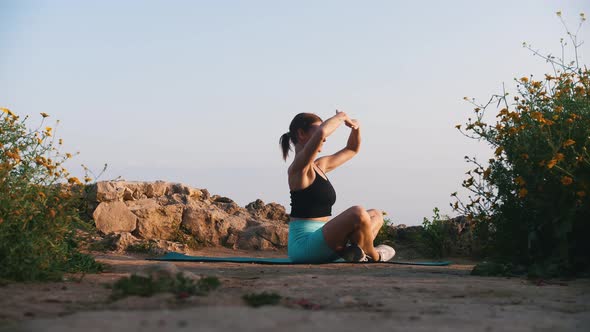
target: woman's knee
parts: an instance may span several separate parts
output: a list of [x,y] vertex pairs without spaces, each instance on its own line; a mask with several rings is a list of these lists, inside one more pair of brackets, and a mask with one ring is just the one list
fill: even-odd
[[371,221],[371,217],[369,213],[361,206],[356,205],[350,208],[351,213],[353,214],[358,224],[362,225],[365,224],[370,225]]
[[376,209],[370,209],[366,211],[373,217],[378,216],[382,218],[383,216],[383,211]]

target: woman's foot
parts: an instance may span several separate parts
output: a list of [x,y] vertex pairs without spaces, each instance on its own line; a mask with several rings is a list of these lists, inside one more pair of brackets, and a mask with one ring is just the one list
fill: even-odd
[[348,245],[342,250],[337,254],[339,254],[341,258],[348,262],[366,262],[368,261],[368,257],[365,253],[358,245],[354,244],[349,244],[351,245]]
[[382,244],[375,247],[375,251],[379,254],[379,258],[378,260],[374,260],[367,256],[369,260],[369,261],[376,262],[386,262],[390,260],[394,257],[396,253],[394,249],[392,247]]

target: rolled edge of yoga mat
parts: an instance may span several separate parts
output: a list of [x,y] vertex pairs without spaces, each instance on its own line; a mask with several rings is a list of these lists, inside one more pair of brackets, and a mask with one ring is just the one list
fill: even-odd
[[[204,262],[222,262],[247,263],[285,265],[317,264],[351,263],[342,260],[338,260],[333,262],[319,263],[300,263],[291,261],[289,258],[268,258],[246,257],[218,257],[196,256],[192,256],[180,253],[170,252],[161,257],[147,258],[147,260],[160,261],[181,261]],[[384,264],[412,265],[419,266],[447,266],[453,264],[449,261],[433,262],[418,262],[396,261],[389,261],[387,262],[378,262]]]

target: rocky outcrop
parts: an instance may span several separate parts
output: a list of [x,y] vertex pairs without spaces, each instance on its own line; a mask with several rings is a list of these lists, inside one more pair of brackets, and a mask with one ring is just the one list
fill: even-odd
[[97,207],[93,214],[96,226],[102,233],[126,232],[130,232],[136,229],[137,221],[137,216],[131,212],[123,202],[114,201],[112,202],[105,202]]
[[152,182],[105,181],[97,183],[91,188],[87,204],[92,213],[97,229],[112,243],[111,247],[119,251],[126,246],[147,246],[155,243],[170,248],[178,249],[183,247],[174,247],[169,243],[179,243],[188,246],[224,246],[236,249],[278,250],[286,248],[288,236],[288,216],[284,207],[276,203],[265,204],[261,199],[242,207],[229,198],[216,195],[211,196],[207,190],[192,188],[179,183],[172,183],[160,181]]

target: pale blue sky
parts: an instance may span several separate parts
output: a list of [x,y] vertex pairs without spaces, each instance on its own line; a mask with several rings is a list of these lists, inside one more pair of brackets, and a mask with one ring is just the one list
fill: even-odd
[[[559,38],[565,34],[554,12],[560,9],[571,26],[577,25],[579,12],[590,14],[590,1],[275,1],[0,1],[0,104],[21,115],[31,114],[35,124],[39,112],[50,113],[50,124],[60,118],[57,136],[64,139],[64,152],[81,152],[69,166],[73,174],[81,174],[80,162],[98,171],[105,162],[110,166],[103,180],[121,176],[128,180],[166,180],[184,183],[235,199],[241,206],[258,198],[290,207],[285,164],[282,160],[277,140],[298,112],[314,112],[326,119],[340,108],[362,123],[363,143],[360,154],[342,168],[328,174],[338,193],[335,214],[354,204],[387,210],[396,223],[417,224],[437,206],[451,215],[449,193],[457,191],[468,167],[462,156],[475,154],[487,159],[490,148],[461,136],[454,126],[470,116],[470,106],[462,101],[463,95],[483,99],[501,91],[503,81],[511,88],[513,77],[549,72],[549,66],[521,46],[524,40],[547,52],[559,52]],[[345,145],[349,129],[343,126],[326,142],[324,153],[334,152]],[[588,63],[589,44],[582,46],[582,63]],[[588,39],[588,24],[580,32],[581,39]]]

